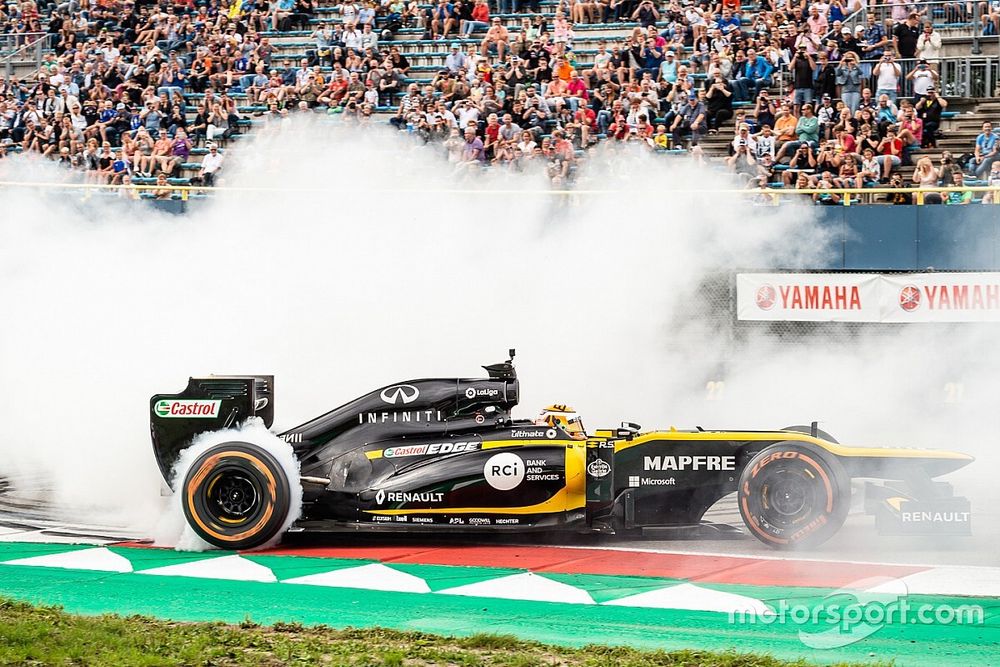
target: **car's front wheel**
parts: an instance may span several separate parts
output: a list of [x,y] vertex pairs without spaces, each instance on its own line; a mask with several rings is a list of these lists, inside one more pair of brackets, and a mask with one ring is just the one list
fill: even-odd
[[194,461],[187,473],[181,490],[183,510],[188,523],[197,535],[213,546],[225,549],[249,549],[261,546],[276,537],[287,519],[290,506],[290,492],[288,479],[280,463],[264,448],[245,442],[227,442],[209,448]]
[[821,544],[839,530],[847,516],[850,504],[850,485],[848,476],[839,462],[815,448],[791,441],[774,443],[760,452],[750,460],[743,470],[739,480],[738,495],[739,510],[747,528],[757,539],[775,548],[787,549]]

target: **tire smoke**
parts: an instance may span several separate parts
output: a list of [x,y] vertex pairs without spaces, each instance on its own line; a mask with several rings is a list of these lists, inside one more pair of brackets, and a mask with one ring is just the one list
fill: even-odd
[[302,504],[302,490],[300,480],[300,467],[290,445],[268,431],[261,420],[254,417],[238,427],[200,434],[188,448],[182,451],[173,469],[170,486],[173,494],[152,534],[155,545],[174,547],[177,551],[202,551],[215,549],[192,530],[185,518],[182,505],[181,485],[192,465],[201,455],[214,446],[233,441],[250,443],[267,451],[280,463],[289,483],[290,495],[289,511],[277,536],[258,549],[264,549],[279,542],[282,536],[300,516]]
[[[699,291],[710,277],[736,268],[809,266],[830,251],[827,235],[814,224],[810,207],[792,203],[778,208],[752,206],[715,172],[645,152],[608,146],[591,159],[574,195],[549,194],[540,168],[514,173],[455,167],[432,151],[371,127],[361,131],[317,123],[268,132],[228,153],[224,183],[237,188],[193,205],[187,217],[166,216],[139,202],[21,188],[0,189],[5,214],[0,221],[0,298],[6,318],[0,333],[0,476],[12,471],[45,492],[68,520],[110,523],[161,536],[161,485],[148,438],[148,396],[179,390],[189,375],[275,373],[276,431],[290,428],[378,386],[416,377],[475,376],[514,346],[522,390],[521,418],[557,401],[575,406],[591,430],[633,420],[646,427],[775,428],[817,420],[844,443],[949,447],[997,460],[993,444],[1000,359],[989,328],[909,328],[833,341],[822,334],[794,341],[760,330],[735,343],[716,313],[699,306]],[[1000,491],[978,463],[955,477],[957,491],[972,496],[974,509],[994,512],[981,528],[996,536]],[[52,165],[9,160],[0,165],[0,180],[50,180],[68,177]],[[960,403],[945,402],[941,388],[950,383],[964,387]]]

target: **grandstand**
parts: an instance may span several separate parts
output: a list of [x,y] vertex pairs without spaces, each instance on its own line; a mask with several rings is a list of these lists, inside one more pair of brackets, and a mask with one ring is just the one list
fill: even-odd
[[[239,0],[233,7],[217,0],[78,0],[41,6],[26,0],[0,11],[0,151],[7,155],[36,152],[85,172],[94,183],[156,185],[156,172],[167,170],[173,185],[212,185],[219,159],[206,171],[201,164],[214,143],[222,155],[260,127],[306,111],[329,114],[333,122],[386,123],[426,141],[439,141],[455,161],[514,162],[541,158],[555,181],[571,180],[591,145],[606,141],[642,141],[666,157],[697,154],[744,186],[821,188],[885,185],[890,163],[908,185],[919,158],[930,156],[938,183],[951,184],[951,166],[973,152],[984,121],[1000,120],[998,16],[986,4],[928,3],[805,2],[783,11],[769,3],[741,5],[740,0],[685,2],[543,0],[495,3],[341,2]],[[863,108],[840,122],[822,123],[805,164],[794,153],[801,137],[784,122],[790,143],[760,139],[762,123],[778,126],[756,94],[762,90],[778,114],[785,99],[797,121],[807,97],[818,107],[850,101],[851,82],[837,78],[853,52],[860,74],[856,88],[871,87],[874,108],[868,136],[882,173],[864,175]],[[942,101],[938,136],[923,137],[900,109],[883,117],[878,108],[879,92],[889,92],[903,104],[923,99],[930,85]],[[515,111],[514,123],[534,135],[512,139],[487,118]],[[882,53],[895,54],[898,74],[890,92],[876,69]],[[1000,181],[969,164],[965,185],[1000,185]],[[810,79],[807,95],[795,67],[800,52],[808,56]],[[743,159],[738,136],[744,122],[757,159]],[[693,117],[710,119],[693,136],[685,130]],[[918,108],[914,113],[928,124],[936,113]],[[538,96],[546,114],[532,112],[531,100]],[[883,138],[892,130],[913,146]],[[153,191],[146,196],[170,197],[169,190]],[[831,142],[826,151],[820,144],[827,131]],[[471,120],[475,136],[462,134]]]

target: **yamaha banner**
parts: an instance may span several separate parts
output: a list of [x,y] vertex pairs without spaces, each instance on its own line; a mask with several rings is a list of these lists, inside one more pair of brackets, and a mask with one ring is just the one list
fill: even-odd
[[750,273],[737,275],[737,319],[751,321],[931,322],[1000,322],[1000,273],[920,273],[898,274],[800,273]]

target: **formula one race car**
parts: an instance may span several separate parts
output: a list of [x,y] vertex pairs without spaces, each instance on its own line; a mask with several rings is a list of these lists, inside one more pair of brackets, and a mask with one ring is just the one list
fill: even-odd
[[[970,463],[972,457],[950,451],[844,447],[814,425],[770,431],[642,431],[627,421],[620,428],[587,433],[579,416],[564,406],[551,406],[536,421],[511,418],[520,391],[512,359],[485,367],[487,379],[416,379],[378,389],[279,435],[293,450],[301,466],[302,513],[295,526],[299,530],[480,531],[564,530],[609,533],[653,528],[697,526],[708,508],[734,491],[748,532],[777,549],[819,544],[839,530],[849,510],[852,478],[890,480],[883,484],[865,483],[866,505],[881,532],[969,533],[969,501],[953,495],[948,484],[931,480]],[[197,457],[176,485],[188,523],[197,534],[215,546],[232,549],[254,548],[276,538],[287,520],[292,494],[287,473],[265,448],[249,442],[232,441],[212,446]],[[199,433],[229,428],[256,416],[270,429],[273,417],[273,375],[192,377],[184,392],[150,398],[151,430],[155,456],[167,481],[179,455]]]

